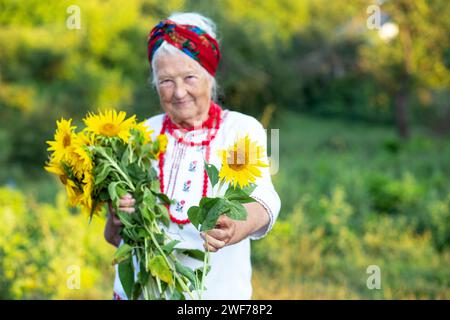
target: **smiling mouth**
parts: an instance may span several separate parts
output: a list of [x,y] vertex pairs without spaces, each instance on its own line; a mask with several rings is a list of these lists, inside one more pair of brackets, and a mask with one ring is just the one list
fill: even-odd
[[190,103],[191,102],[193,101],[191,100],[188,100],[184,101],[180,101],[174,102],[174,105],[179,106],[184,106]]

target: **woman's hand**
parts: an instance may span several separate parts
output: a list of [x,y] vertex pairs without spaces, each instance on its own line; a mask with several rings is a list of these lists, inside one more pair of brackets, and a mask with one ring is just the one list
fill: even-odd
[[236,228],[240,228],[236,226],[236,221],[233,220],[224,215],[221,215],[218,220],[216,225],[214,229],[207,231],[206,233],[202,232],[201,235],[205,241],[204,246],[205,250],[215,252],[227,245],[231,244],[232,239],[236,237]]
[[[117,247],[119,246],[121,239],[120,235],[120,231],[123,225],[117,215],[114,208],[112,206],[111,202],[108,202],[109,212],[110,214],[106,223],[104,233],[105,240],[109,243]],[[135,212],[134,203],[135,205],[135,199],[129,194],[127,194],[121,198],[119,202],[119,210],[130,214]]]
[[209,250],[211,252],[216,252],[226,246],[237,243],[246,238],[253,233],[266,226],[269,222],[269,216],[265,208],[260,204],[254,201],[253,203],[243,204],[247,211],[247,220],[243,221],[233,220],[224,215],[220,216],[214,229],[210,230],[205,233],[201,233],[202,238],[205,240],[204,246],[205,250]]

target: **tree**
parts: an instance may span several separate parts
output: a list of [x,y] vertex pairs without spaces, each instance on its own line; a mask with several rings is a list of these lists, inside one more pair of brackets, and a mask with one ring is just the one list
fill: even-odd
[[449,8],[449,2],[445,0],[436,0],[432,1],[424,0],[411,1],[405,0],[396,1],[385,1],[381,6],[381,12],[387,15],[391,22],[398,27],[398,35],[391,38],[381,38],[378,29],[371,33],[372,38],[361,49],[361,62],[364,68],[374,74],[393,99],[396,125],[398,133],[401,138],[406,139],[410,136],[410,112],[409,101],[413,93],[423,89],[431,91],[441,89],[448,90],[450,83],[450,73],[447,58],[449,47],[448,29],[450,29]]

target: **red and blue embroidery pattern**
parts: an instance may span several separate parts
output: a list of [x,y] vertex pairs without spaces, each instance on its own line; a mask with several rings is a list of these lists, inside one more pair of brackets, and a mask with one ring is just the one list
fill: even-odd
[[190,190],[191,184],[191,180],[188,180],[184,182],[183,189],[184,192],[189,192]]
[[196,26],[190,25],[178,24],[170,20],[166,20],[161,22],[153,28],[148,38],[148,58],[151,63],[154,54],[161,44],[166,41],[174,46],[202,65],[211,75],[215,75],[221,55],[217,41],[204,31]]
[[195,161],[192,161],[189,165],[189,169],[187,169],[191,172],[195,172],[196,170],[197,165],[197,161],[193,160]]

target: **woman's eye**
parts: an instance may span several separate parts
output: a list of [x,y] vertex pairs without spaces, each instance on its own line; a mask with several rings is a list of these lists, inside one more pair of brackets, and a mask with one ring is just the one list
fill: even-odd
[[168,79],[166,79],[159,82],[160,85],[166,85],[170,83],[172,81]]

